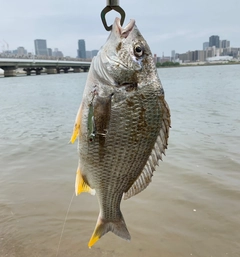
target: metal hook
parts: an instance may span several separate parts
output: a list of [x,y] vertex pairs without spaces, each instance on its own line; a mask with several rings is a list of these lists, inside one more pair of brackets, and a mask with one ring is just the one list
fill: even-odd
[[121,25],[123,25],[125,18],[125,13],[123,9],[119,6],[119,0],[107,0],[107,6],[102,10],[101,14],[101,18],[104,26],[107,31],[110,31],[112,29],[112,25],[110,26],[108,26],[106,20],[105,16],[109,11],[114,10],[118,12],[121,16],[121,20],[120,21]]

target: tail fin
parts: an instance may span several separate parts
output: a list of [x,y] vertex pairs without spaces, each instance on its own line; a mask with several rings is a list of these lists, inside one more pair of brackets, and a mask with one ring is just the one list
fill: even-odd
[[118,236],[126,240],[130,241],[131,237],[129,233],[122,215],[120,219],[112,221],[105,220],[100,217],[100,215],[99,215],[95,229],[90,240],[88,244],[89,249],[90,248],[104,235],[108,232],[110,231],[117,235]]

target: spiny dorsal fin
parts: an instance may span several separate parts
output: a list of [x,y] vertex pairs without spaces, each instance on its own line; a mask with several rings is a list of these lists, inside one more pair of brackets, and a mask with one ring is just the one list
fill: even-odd
[[126,193],[124,193],[124,198],[125,200],[139,193],[145,189],[149,184],[151,182],[151,178],[153,175],[154,170],[155,172],[155,166],[158,165],[158,161],[163,159],[162,158],[162,154],[166,155],[165,154],[165,149],[167,149],[168,140],[169,134],[169,128],[171,127],[170,112],[169,108],[165,100],[163,98],[160,100],[162,105],[163,113],[163,119],[161,128],[158,136],[154,146],[146,164],[143,169],[143,170],[137,179]]
[[87,192],[93,195],[95,195],[95,190],[90,188],[85,182],[80,171],[79,166],[76,173],[75,188],[75,190],[76,196],[83,192]]

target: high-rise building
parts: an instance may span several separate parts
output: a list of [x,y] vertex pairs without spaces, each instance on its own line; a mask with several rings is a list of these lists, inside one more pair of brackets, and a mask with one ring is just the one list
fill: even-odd
[[174,62],[175,62],[175,50],[172,50],[171,53],[171,61]]
[[220,40],[219,36],[215,35],[214,35],[210,37],[209,40],[209,47],[211,47],[215,46],[217,48],[221,47],[220,46]]
[[18,56],[22,56],[27,54],[27,50],[24,49],[24,47],[18,47],[17,50],[17,54]]
[[222,48],[226,48],[230,47],[230,41],[226,40],[222,40]]
[[209,47],[209,42],[204,42],[203,45],[203,50],[207,50],[205,49]]
[[78,58],[86,59],[86,52],[85,41],[84,39],[80,39],[79,41],[78,39]]
[[47,48],[48,52],[48,56],[52,56],[52,49],[51,48]]
[[38,56],[48,56],[47,44],[46,40],[42,39],[36,39],[35,41],[34,39],[35,50],[35,54]]

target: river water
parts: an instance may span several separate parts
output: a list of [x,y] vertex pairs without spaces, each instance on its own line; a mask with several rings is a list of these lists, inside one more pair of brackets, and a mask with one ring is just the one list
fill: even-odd
[[[63,233],[58,256],[109,257],[180,257],[184,256],[213,257],[240,257],[240,251],[240,66],[236,65],[222,66],[158,69],[171,111],[172,124],[167,155],[155,173],[152,182],[145,191],[126,201],[122,201],[121,208],[131,236],[131,242],[127,242],[110,233],[101,238],[92,249],[88,249],[87,244],[95,226],[99,211],[96,197],[86,194],[73,198]],[[76,113],[79,107],[87,73],[73,74],[46,75],[26,77],[0,78],[0,256],[23,257],[56,256],[60,236],[70,201],[74,192],[75,174],[77,166],[77,144],[73,145],[68,144],[71,134]]]

